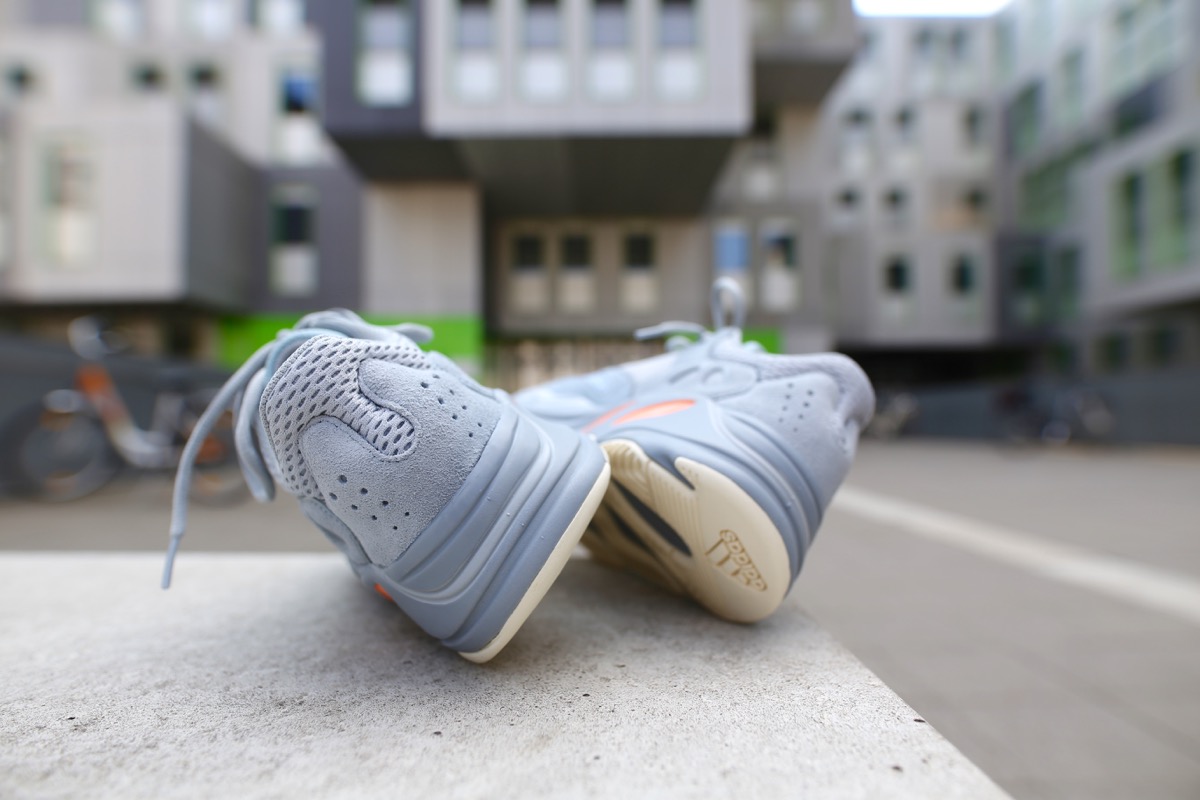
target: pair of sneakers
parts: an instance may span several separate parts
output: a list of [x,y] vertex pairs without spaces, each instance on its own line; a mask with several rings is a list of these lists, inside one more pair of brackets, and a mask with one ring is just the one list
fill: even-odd
[[763,619],[778,608],[795,580],[827,505],[849,469],[859,434],[875,407],[871,386],[857,364],[841,355],[774,356],[741,338],[744,301],[734,281],[718,280],[712,290],[715,331],[687,323],[667,323],[637,332],[640,337],[670,336],[665,354],[526,390],[513,396],[480,386],[449,359],[419,346],[433,337],[422,325],[373,326],[344,309],[311,314],[264,346],[231,377],[202,417],[184,452],[175,488],[171,541],[162,582],[166,588],[185,524],[190,468],[208,431],[226,409],[234,408],[238,458],[251,491],[259,501],[271,500],[278,485],[297,499],[303,512],[345,556],[363,583],[389,598],[428,633],[472,661],[486,662],[506,645],[548,590],[581,539],[599,562],[638,573],[694,600],[715,614],[741,623]]

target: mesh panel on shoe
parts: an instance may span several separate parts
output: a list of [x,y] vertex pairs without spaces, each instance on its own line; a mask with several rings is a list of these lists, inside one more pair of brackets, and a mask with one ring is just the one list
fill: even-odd
[[303,458],[299,444],[300,434],[311,421],[319,417],[330,417],[342,421],[385,457],[400,457],[411,449],[416,431],[412,421],[396,411],[381,407],[363,395],[358,382],[359,365],[365,360],[374,359],[418,369],[429,369],[423,353],[416,345],[406,341],[384,342],[321,336],[306,342],[279,369],[264,394],[260,410],[278,460],[279,479],[291,493],[299,497],[321,498],[321,493]]

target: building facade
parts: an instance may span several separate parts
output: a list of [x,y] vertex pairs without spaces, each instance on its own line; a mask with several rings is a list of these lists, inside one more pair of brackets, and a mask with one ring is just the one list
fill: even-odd
[[826,269],[838,281],[826,296],[839,346],[858,357],[879,381],[903,383],[971,378],[987,374],[998,346],[994,258],[996,146],[1002,126],[995,111],[993,39],[989,19],[875,18],[863,21],[864,46],[822,110],[824,170],[821,174],[826,225],[836,244]]
[[1047,0],[1017,0],[993,22],[998,59],[998,105],[1006,124],[997,184],[1001,202],[998,280],[1002,283],[1001,335],[1037,347],[1047,370],[1096,376],[1178,369],[1200,364],[1200,201],[1196,162],[1200,140],[1200,56],[1193,45],[1200,36],[1200,6],[1186,0],[1100,0],[1052,3]]

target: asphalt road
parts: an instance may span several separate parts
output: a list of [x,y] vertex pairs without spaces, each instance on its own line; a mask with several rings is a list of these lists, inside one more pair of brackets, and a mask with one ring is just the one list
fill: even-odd
[[[849,481],[830,511],[788,607],[802,606],[1003,787],[1018,798],[1200,798],[1200,450],[1016,450],[984,445],[899,442],[865,445]],[[170,488],[164,479],[120,483],[87,500],[51,507],[15,502],[0,503],[0,548],[23,550],[154,550],[165,545]],[[188,581],[188,551],[328,550],[328,546],[286,498],[270,505],[196,506],[175,579]]]

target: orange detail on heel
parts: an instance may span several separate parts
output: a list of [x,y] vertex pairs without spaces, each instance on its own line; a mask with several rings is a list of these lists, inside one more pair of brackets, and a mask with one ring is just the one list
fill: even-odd
[[388,600],[394,602],[392,596],[379,584],[377,582],[374,586],[375,591]]

